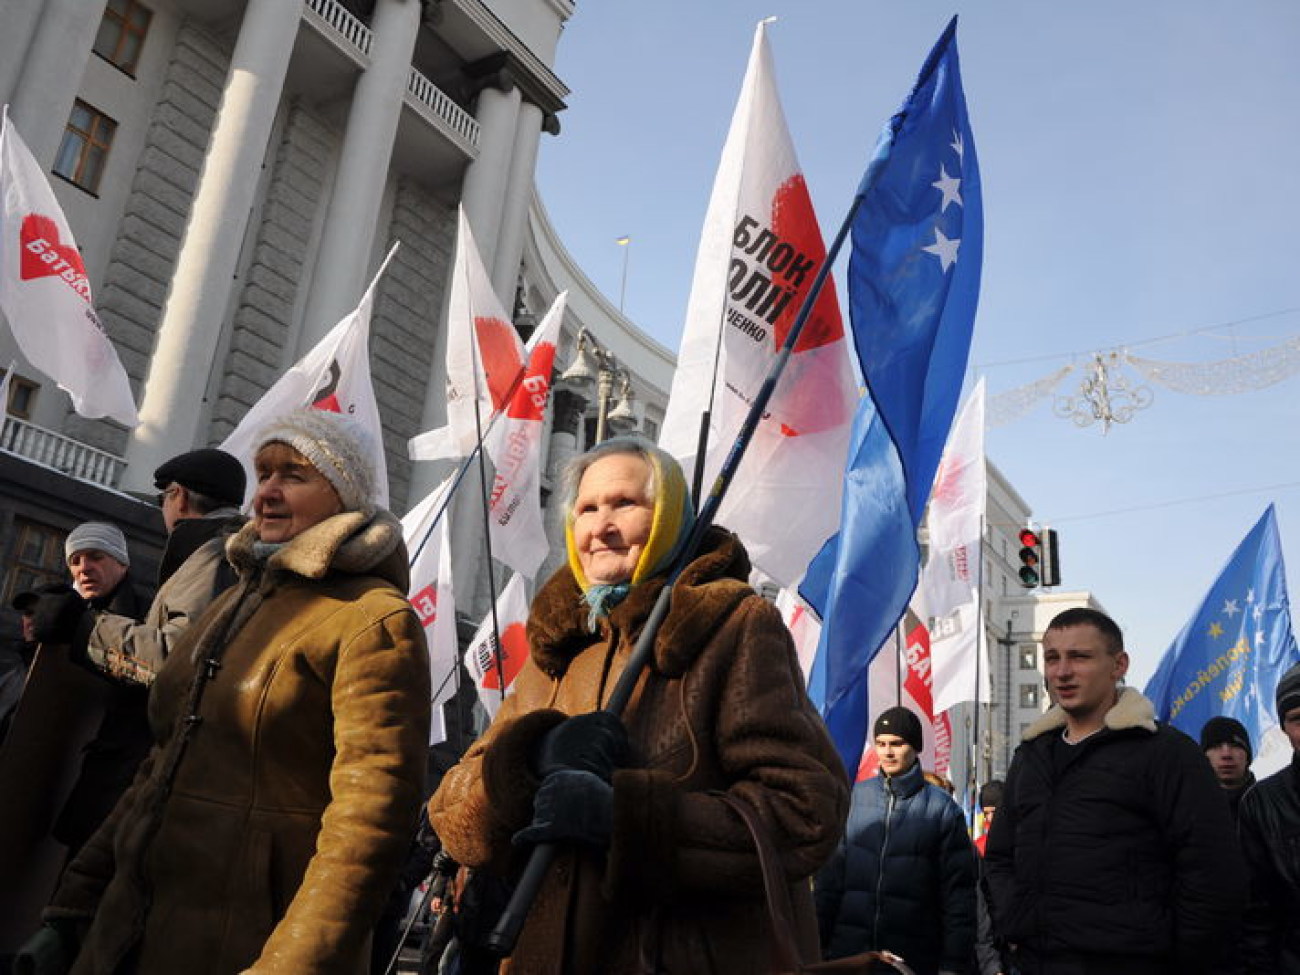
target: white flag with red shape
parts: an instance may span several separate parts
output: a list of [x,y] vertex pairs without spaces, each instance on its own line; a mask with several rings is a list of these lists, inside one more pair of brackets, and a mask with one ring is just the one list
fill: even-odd
[[241,460],[249,474],[248,499],[257,486],[252,465],[259,435],[269,422],[292,411],[307,407],[350,415],[368,431],[376,477],[376,504],[386,508],[388,504],[388,484],[382,426],[370,374],[368,344],[371,317],[377,284],[399,246],[395,243],[364,294],[357,308],[346,316],[310,351],[284,374],[249,410],[219,447]]
[[[683,338],[660,442],[693,475],[702,413],[710,411],[709,438],[701,484],[712,483],[824,260],[825,246],[787,128],[775,82],[762,22],[755,33],[749,65],[724,148],[700,240]],[[824,541],[837,530],[844,468],[857,389],[833,281],[828,277],[716,519],[741,535],[755,565],[783,586],[794,585]]]
[[457,687],[458,635],[456,626],[454,590],[452,584],[449,517],[444,511],[450,496],[454,477],[449,477],[402,518],[403,537],[411,560],[409,599],[425,631],[432,683],[430,745],[444,740],[446,735],[441,706],[453,696]]
[[469,456],[477,444],[480,428],[485,432],[491,417],[505,406],[525,364],[525,349],[504,307],[494,291],[462,207],[459,211],[458,237],[448,304],[446,352],[447,425],[411,438],[408,453],[412,460],[456,459]]
[[963,701],[989,700],[988,668],[977,665],[985,646],[979,591],[982,525],[987,489],[984,437],[985,385],[981,378],[958,414],[939,464],[927,514],[929,533],[929,559],[921,573],[917,602],[924,606],[933,664],[934,708],[940,713]]
[[130,428],[138,424],[137,410],[125,370],[94,308],[89,279],[75,239],[45,175],[9,120],[6,107],[0,129],[0,306],[23,356],[68,394],[77,413],[90,418],[108,417]]
[[526,630],[528,603],[523,575],[515,573],[499,595],[496,604],[496,625],[499,629],[500,641],[496,639],[493,616],[490,612],[480,625],[469,645],[465,657],[466,668],[474,681],[481,703],[494,718],[505,695],[511,691],[513,683],[528,658],[529,648]]
[[485,436],[485,445],[495,469],[489,497],[489,525],[493,557],[532,580],[549,551],[540,501],[540,464],[543,421],[550,391],[557,345],[568,294],[563,291],[556,299],[530,342],[528,365],[505,410]]

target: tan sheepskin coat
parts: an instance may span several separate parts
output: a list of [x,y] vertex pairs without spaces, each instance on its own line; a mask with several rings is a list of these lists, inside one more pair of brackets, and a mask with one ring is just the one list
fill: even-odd
[[[508,964],[510,973],[767,972],[770,955],[757,856],[745,825],[715,793],[722,789],[753,804],[770,828],[802,917],[812,918],[808,879],[834,849],[848,812],[848,781],[823,725],[806,696],[791,639],[776,610],[748,586],[749,560],[736,537],[716,527],[674,588],[671,611],[657,637],[652,666],[639,684],[625,718],[634,752],[632,766],[615,772],[613,835],[608,851],[560,849]],[[531,655],[492,726],[445,778],[430,804],[430,819],[447,849],[463,864],[500,870],[520,867],[509,840],[530,821],[537,782],[529,761],[541,735],[565,716],[594,710],[608,699],[663,581],[636,586],[593,635],[586,628],[587,611],[571,572],[564,567],[538,591],[528,623]]]
[[406,555],[398,522],[386,511],[372,517],[353,512],[332,516],[295,537],[259,568],[252,555],[255,536],[251,524],[231,539],[227,552],[242,578],[207,610],[174,647],[152,687],[149,716],[158,742],[115,812],[68,869],[46,918],[93,919],[73,973],[87,975],[126,971],[144,975],[231,975],[243,971],[300,975],[366,972],[370,931],[392,887],[418,813],[427,745],[430,686],[424,633],[406,598]]

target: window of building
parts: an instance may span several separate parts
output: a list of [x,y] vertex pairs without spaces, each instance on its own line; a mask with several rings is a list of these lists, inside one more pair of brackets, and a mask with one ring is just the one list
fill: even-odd
[[93,194],[97,192],[116,127],[116,122],[78,98],[74,104],[53,169],[56,174]]
[[133,78],[135,70],[152,15],[150,10],[134,0],[108,0],[106,8],[93,47],[94,52]]
[[659,423],[647,416],[642,423],[642,431],[646,437],[652,441],[657,442],[659,433]]
[[1019,706],[1023,708],[1034,708],[1038,707],[1039,699],[1039,689],[1037,685],[1029,684],[1022,684],[1019,688]]
[[1024,670],[1036,670],[1038,666],[1037,647],[1032,644],[1021,644],[1019,648],[1019,669]]
[[44,584],[65,581],[67,577],[63,559],[64,532],[17,517],[14,522],[15,541],[11,563],[5,582],[3,601],[7,607],[15,594]]
[[[0,405],[0,416],[5,412],[11,415],[24,419],[30,419],[38,384],[15,373],[10,379],[7,402]],[[3,381],[7,370],[0,369],[0,381]]]

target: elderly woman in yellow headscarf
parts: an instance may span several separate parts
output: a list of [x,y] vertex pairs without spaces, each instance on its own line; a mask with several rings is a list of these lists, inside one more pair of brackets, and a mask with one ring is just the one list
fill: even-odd
[[568,564],[542,586],[532,605],[528,626],[530,657],[491,727],[447,776],[430,803],[430,820],[452,856],[472,867],[510,874],[535,842],[560,844],[509,962],[510,973],[751,972],[767,970],[769,947],[758,860],[750,833],[719,793],[747,801],[770,831],[802,917],[812,919],[807,879],[834,850],[849,805],[846,775],[820,719],[805,694],[791,639],[776,610],[749,586],[750,561],[736,536],[715,526],[674,585],[670,610],[621,721],[599,709],[607,702],[692,524],[692,511],[682,471],[674,459],[640,438],[615,438],[574,459],[566,478]]

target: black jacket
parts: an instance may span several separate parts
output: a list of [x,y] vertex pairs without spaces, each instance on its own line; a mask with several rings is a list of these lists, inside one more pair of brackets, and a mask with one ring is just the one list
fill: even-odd
[[992,826],[985,858],[994,922],[1001,936],[1019,948],[1026,970],[1123,973],[1208,972],[1223,943],[1234,934],[1247,884],[1229,813],[1212,772],[1197,744],[1177,729],[1155,723],[1153,706],[1137,691],[1127,688],[1106,716],[1103,729],[1073,747],[1061,742],[1066,715],[1056,706],[1028,728],[1008,774],[1004,799]]
[[1239,819],[1240,836],[1251,879],[1251,891],[1242,946],[1244,969],[1250,975],[1269,975],[1300,972],[1300,752],[1296,752],[1289,766],[1258,783],[1241,801]]
[[869,950],[887,949],[901,956],[918,975],[932,975],[941,969],[966,973],[972,964],[976,929],[976,856],[960,809],[946,793],[925,781],[918,763],[892,779],[880,775],[855,784],[845,834],[832,857],[815,878],[815,895],[820,931],[826,958],[838,958]]

